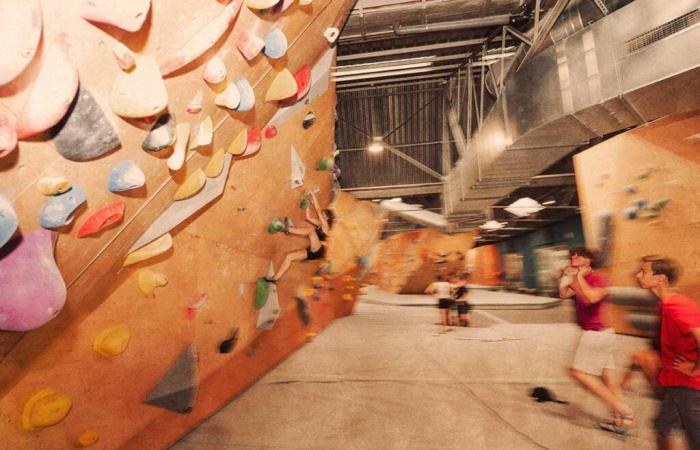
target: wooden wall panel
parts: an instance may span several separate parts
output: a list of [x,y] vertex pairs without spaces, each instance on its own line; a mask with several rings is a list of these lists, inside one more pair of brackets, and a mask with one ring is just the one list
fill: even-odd
[[468,256],[469,261],[468,264],[471,269],[470,279],[470,283],[475,284],[489,286],[497,286],[502,284],[501,279],[501,268],[500,253],[496,245],[485,245],[470,250]]
[[[318,263],[298,263],[279,284],[281,315],[275,327],[266,333],[255,329],[254,282],[267,272],[269,261],[279,264],[286,251],[304,247],[304,240],[280,234],[270,236],[265,229],[273,216],[289,216],[301,223],[304,212],[298,208],[301,192],[290,188],[290,147],[293,143],[308,168],[304,188],[321,187],[319,198],[324,205],[330,201],[331,174],[314,170],[319,159],[333,152],[335,92],[331,89],[278,127],[278,137],[264,141],[260,155],[233,162],[223,197],[174,230],[174,248],[163,256],[128,268],[120,268],[129,247],[170,203],[185,174],[205,165],[213,149],[225,146],[244,126],[264,126],[278,108],[263,101],[274,69],[264,55],[248,64],[233,46],[240,30],[253,27],[261,34],[274,25],[282,27],[290,43],[288,58],[275,64],[287,65],[293,73],[304,64],[312,64],[329,48],[321,32],[345,17],[352,1],[316,0],[311,7],[293,6],[281,16],[256,16],[244,6],[234,27],[217,47],[225,56],[231,79],[244,74],[255,88],[257,103],[253,113],[227,113],[211,105],[214,94],[200,81],[202,63],[214,50],[166,80],[170,99],[169,108],[182,121],[213,115],[216,130],[213,147],[192,153],[183,170],[172,177],[163,161],[139,149],[147,127],[112,116],[107,106],[108,94],[118,69],[109,51],[113,35],[125,41],[133,50],[163,58],[223,8],[217,1],[200,2],[194,11],[192,3],[182,0],[156,1],[143,31],[131,35],[110,29],[106,32],[78,18],[76,2],[43,1],[47,40],[60,29],[69,30],[81,73],[81,82],[91,90],[115,124],[123,144],[121,149],[95,161],[83,163],[69,162],[56,154],[50,141],[23,141],[13,155],[0,161],[0,190],[13,200],[23,233],[37,228],[38,212],[45,199],[33,187],[38,177],[60,173],[86,189],[89,207],[77,217],[78,222],[115,196],[105,189],[109,168],[117,161],[133,158],[147,175],[147,187],[141,195],[127,197],[127,212],[123,224],[94,238],[76,240],[74,229],[62,230],[56,250],[57,261],[68,287],[68,301],[62,313],[50,323],[29,333],[0,333],[3,348],[0,375],[0,434],[8,448],[71,448],[83,429],[96,429],[102,438],[96,448],[164,448],[247,386],[336,317],[351,312],[353,301],[341,300],[341,293],[351,292],[354,301],[359,268],[351,263],[371,247],[374,236],[346,226],[333,231],[333,242],[348,232],[347,241],[362,240],[363,246],[329,250],[346,270],[326,278],[319,301],[308,301],[312,321],[308,328],[299,321],[295,296],[299,286],[309,285]],[[197,348],[200,391],[192,414],[180,415],[140,403],[160,377],[165,373],[183,348],[194,341]],[[22,406],[31,393],[47,386],[70,395],[74,403],[70,414],[59,425],[28,434],[18,428]],[[109,360],[91,350],[92,339],[101,328],[124,322],[133,333],[126,353]],[[136,272],[144,266],[167,275],[170,284],[157,290],[155,298],[145,298],[136,287]],[[16,110],[26,95],[25,89],[36,70],[36,60],[27,74],[0,92],[1,100]],[[184,108],[199,87],[206,91],[205,110],[199,117],[186,114]],[[216,349],[234,328],[239,328],[239,342],[233,353],[222,355]],[[199,293],[208,293],[208,300],[192,321],[185,316],[185,309]],[[343,217],[346,210],[361,211],[367,208],[348,201],[339,210],[339,223],[351,223],[356,219]],[[307,111],[314,111],[318,122],[306,131],[300,125]],[[380,227],[380,218],[367,214],[370,229]]]

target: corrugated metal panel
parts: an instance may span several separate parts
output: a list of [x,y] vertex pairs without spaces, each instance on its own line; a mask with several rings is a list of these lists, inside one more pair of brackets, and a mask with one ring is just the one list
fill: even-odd
[[336,161],[343,171],[341,183],[343,188],[436,182],[434,177],[387,151],[377,154],[371,154],[365,149],[373,136],[383,136],[386,142],[437,172],[441,172],[443,105],[444,90],[437,85],[426,84],[418,86],[404,86],[343,93],[338,93],[338,120],[336,128],[336,141],[340,154]]

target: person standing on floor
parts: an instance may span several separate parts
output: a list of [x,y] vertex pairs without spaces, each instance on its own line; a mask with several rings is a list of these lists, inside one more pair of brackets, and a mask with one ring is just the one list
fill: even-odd
[[456,278],[456,282],[453,282],[454,290],[453,297],[456,303],[458,316],[459,326],[466,327],[470,326],[470,317],[469,313],[471,309],[471,306],[468,301],[468,297],[469,291],[467,287],[467,275],[463,274],[461,278]]
[[640,286],[650,290],[660,300],[661,330],[661,367],[657,381],[664,389],[664,397],[654,424],[657,435],[658,447],[663,450],[674,448],[670,435],[672,429],[683,429],[691,449],[700,449],[700,338],[700,307],[693,300],[674,291],[672,287],[676,282],[680,273],[680,266],[673,260],[659,256],[647,256],[642,259],[641,267],[636,277]]
[[582,247],[570,250],[570,264],[564,270],[560,280],[559,291],[560,298],[574,298],[577,323],[583,330],[577,347],[572,366],[569,370],[570,376],[605,403],[611,412],[613,420],[598,424],[601,428],[622,435],[627,435],[635,423],[632,409],[624,402],[621,390],[614,374],[614,363],[615,335],[613,330],[609,327],[605,316],[607,312],[609,297],[607,289],[608,284],[604,276],[591,268],[595,257],[594,252]]
[[445,281],[442,275],[436,275],[436,281],[432,283],[425,289],[424,293],[431,295],[437,299],[440,312],[440,318],[442,325],[449,326],[450,324],[450,310],[454,303],[454,301],[451,297],[451,292],[452,286],[449,282]]

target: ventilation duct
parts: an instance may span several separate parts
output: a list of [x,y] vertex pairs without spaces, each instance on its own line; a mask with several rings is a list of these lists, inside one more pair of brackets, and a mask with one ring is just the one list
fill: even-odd
[[446,218],[442,215],[429,211],[423,210],[421,205],[412,205],[402,202],[401,199],[393,199],[380,202],[380,205],[389,212],[397,215],[407,221],[429,227],[436,228],[443,231],[447,229],[448,224]]
[[[590,24],[599,20],[608,14],[632,2],[634,0],[572,0],[567,7],[562,13],[556,22],[550,33],[551,40],[555,43],[560,41],[574,34]],[[608,13],[603,13],[604,9]]]
[[393,24],[393,30],[395,35],[400,36],[422,33],[457,30],[495,26],[506,25],[510,23],[512,17],[508,14],[503,14],[478,18],[444,22],[439,22],[430,24],[403,26],[399,23]]

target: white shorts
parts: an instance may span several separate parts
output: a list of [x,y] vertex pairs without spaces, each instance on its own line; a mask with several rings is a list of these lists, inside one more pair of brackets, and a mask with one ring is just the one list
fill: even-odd
[[614,358],[615,342],[616,336],[612,329],[597,331],[583,331],[579,341],[572,366],[573,369],[593,375],[600,376],[604,369],[615,369]]

